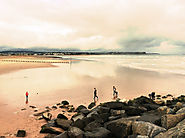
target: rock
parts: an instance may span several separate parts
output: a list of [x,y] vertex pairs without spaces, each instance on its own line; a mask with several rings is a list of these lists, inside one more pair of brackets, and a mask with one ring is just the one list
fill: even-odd
[[131,135],[132,131],[131,128],[133,120],[134,122],[138,117],[139,116],[135,117],[123,118],[111,121],[108,122],[104,124],[105,127],[109,130],[110,130],[114,137],[121,138],[128,137],[126,136]]
[[58,117],[55,121],[56,125],[60,127],[65,130],[67,130],[70,126],[72,122],[71,120],[59,119]]
[[160,106],[156,104],[142,104],[143,108],[144,107],[149,111],[158,109]]
[[94,129],[102,126],[101,124],[95,121],[94,121],[90,123],[83,129],[86,131],[93,131]]
[[43,112],[42,117],[47,121],[51,120],[52,116],[52,114],[50,113],[44,113]]
[[157,100],[154,102],[158,105],[163,106],[165,105],[165,101],[160,99],[161,100]]
[[111,116],[122,116],[122,117],[126,116],[125,111],[126,110],[115,110],[111,109],[110,114],[111,112]]
[[140,134],[139,135],[151,137],[151,138],[155,136],[161,132],[167,131],[166,130],[166,129],[155,125],[151,123],[142,121],[136,121],[132,123],[132,128],[133,134],[138,134],[136,135]]
[[65,100],[60,103],[63,105],[69,105],[69,102]]
[[29,105],[31,106],[28,107],[32,108],[36,108],[36,106]]
[[50,110],[52,109],[48,106],[44,107],[49,110]]
[[77,127],[83,130],[85,126],[89,124],[91,122],[95,120],[91,117],[84,117],[84,118],[76,120],[72,125],[72,126]]
[[83,119],[79,119],[75,121],[72,125],[74,127],[75,127],[79,128],[83,130],[85,126],[85,123]]
[[177,114],[181,113],[185,113],[185,107],[184,107],[180,109],[175,113]]
[[70,107],[68,111],[69,112],[74,112],[75,108],[74,107]]
[[90,111],[87,109],[81,109],[80,113],[81,111],[82,115],[83,113],[85,117],[86,116],[88,115]]
[[162,106],[157,109],[158,113],[162,114],[160,115],[168,114],[172,114],[173,112],[174,111],[170,108],[166,106]]
[[101,114],[93,114],[92,117],[93,119],[100,123],[104,123],[108,121],[108,117],[111,115],[108,113],[105,113]]
[[139,97],[133,100],[133,104],[139,105],[148,104],[155,104],[155,102],[151,99],[147,97],[143,96],[142,96],[140,97]]
[[52,106],[52,109],[57,109],[57,106]]
[[81,105],[77,107],[75,111],[79,113],[79,111],[80,113],[82,109],[88,109],[83,105]]
[[167,131],[163,133],[158,134],[155,138],[185,138],[185,130],[184,132],[185,126],[184,128],[185,124],[185,118],[184,120],[177,124],[177,126],[172,128]]
[[72,121],[74,122],[79,119],[81,119],[85,117],[83,114],[78,114],[80,113],[73,115],[71,118]]
[[23,111],[27,109],[25,108],[20,109]]
[[97,114],[98,116],[98,112],[95,110],[91,112],[86,116],[88,117],[92,117],[92,115]]
[[88,109],[93,109],[91,108],[95,107],[96,103],[95,105],[95,102],[92,102],[88,105]]
[[59,114],[58,113],[57,118],[62,119],[68,120],[68,119],[65,115],[61,114]]
[[55,120],[57,119],[53,119],[53,120],[48,121],[46,125],[45,123],[45,126],[50,127],[56,127]]
[[129,135],[128,138],[150,138],[148,136],[136,135]]
[[96,127],[93,131],[89,132],[88,131],[84,133],[85,137],[86,138],[112,138],[111,132],[105,128],[101,127],[97,128]]
[[37,110],[37,109],[33,111],[35,112],[39,111]]
[[70,127],[68,131],[68,136],[71,138],[83,138],[84,134],[84,132],[80,129],[76,127]]
[[58,135],[55,134],[49,134],[43,138],[53,138]]
[[175,126],[181,121],[184,119],[185,119],[185,113],[180,113],[178,114],[173,115],[171,114],[163,115],[161,119],[162,128],[163,127],[167,129],[171,128]]
[[110,112],[110,108],[106,107],[98,106],[97,109],[94,109],[100,114],[105,113],[109,113]]
[[70,138],[68,136],[68,132],[66,131],[64,131],[64,132],[54,137],[55,138]]
[[62,133],[62,130],[57,129],[59,128],[53,127],[48,127],[47,125],[43,125],[41,128],[40,133],[44,133],[57,134],[57,135]]
[[43,111],[42,111],[38,113],[32,114],[35,116],[42,116],[43,113],[49,112],[49,110],[45,110]]
[[101,106],[110,108],[111,109],[120,110],[124,109],[122,108],[126,106],[126,103],[121,102],[117,102],[113,101],[114,102],[107,102],[102,104]]
[[25,137],[26,135],[26,131],[24,130],[18,130],[16,136],[17,137]]
[[141,117],[138,118],[137,121],[143,121],[152,123],[156,125],[161,126],[161,114],[155,111],[151,111],[143,113]]
[[146,109],[144,108],[137,107],[131,106],[129,106],[125,108],[126,114],[129,116],[137,116],[142,114],[142,113],[146,111]]
[[0,138],[7,138],[4,136],[0,136]]
[[58,106],[62,104],[58,103],[56,105]]
[[181,102],[177,102],[174,108],[173,107],[174,112],[176,112],[183,107],[183,104]]
[[122,118],[122,116],[111,116],[107,119],[110,121]]

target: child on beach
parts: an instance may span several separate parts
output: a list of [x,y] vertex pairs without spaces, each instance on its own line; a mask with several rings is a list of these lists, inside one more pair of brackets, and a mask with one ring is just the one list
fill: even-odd
[[28,97],[29,93],[27,91],[26,93],[26,105],[28,102]]
[[118,97],[118,91],[117,93],[116,88],[117,87],[113,86],[113,97],[116,98]]
[[94,102],[96,102],[95,99],[97,98],[98,101],[97,91],[95,87],[94,89]]

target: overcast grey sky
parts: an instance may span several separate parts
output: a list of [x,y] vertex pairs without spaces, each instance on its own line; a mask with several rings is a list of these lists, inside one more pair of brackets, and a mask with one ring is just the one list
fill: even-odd
[[0,0],[0,46],[10,46],[22,48],[37,47],[35,46],[54,48],[77,48],[85,50],[88,49],[95,49],[99,48],[115,50],[120,49],[123,51],[144,51],[149,52],[172,53],[185,53],[185,0],[106,0],[28,0]]

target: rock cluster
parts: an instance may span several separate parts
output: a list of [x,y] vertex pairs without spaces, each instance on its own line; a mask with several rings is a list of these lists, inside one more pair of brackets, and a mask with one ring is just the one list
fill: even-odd
[[83,105],[78,106],[76,109],[70,105],[68,101],[63,101],[57,105],[61,108],[66,108],[68,112],[73,112],[74,114],[70,120],[64,115],[60,113],[56,119],[50,120],[50,114],[42,113],[43,118],[44,118],[49,122],[41,127],[40,133],[48,133],[48,137],[47,135],[46,138],[105,138],[162,138],[178,137],[181,138],[185,137],[185,105],[185,97],[181,96],[165,103],[163,102],[158,102],[146,97],[142,96],[135,99],[131,100],[127,102],[111,101],[95,106],[95,103],[92,103],[87,107]]

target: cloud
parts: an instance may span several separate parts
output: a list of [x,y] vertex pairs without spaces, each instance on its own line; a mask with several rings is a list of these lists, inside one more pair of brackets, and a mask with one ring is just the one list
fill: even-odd
[[[185,2],[181,0],[177,1],[173,0],[166,1],[146,0],[95,0],[92,1],[88,0],[33,0],[29,1],[21,0],[1,0],[0,11],[0,45],[6,45],[24,48],[36,46],[43,46],[51,48],[66,48],[73,47],[81,49],[93,49],[97,48],[112,49],[119,49],[121,48],[127,50],[146,50],[151,51],[153,47],[160,45],[164,38],[174,40],[185,41],[185,32],[181,30],[185,30],[185,20],[184,16],[185,10]],[[128,36],[124,34],[130,33],[128,29],[129,27],[137,28],[137,36],[135,35]]]

